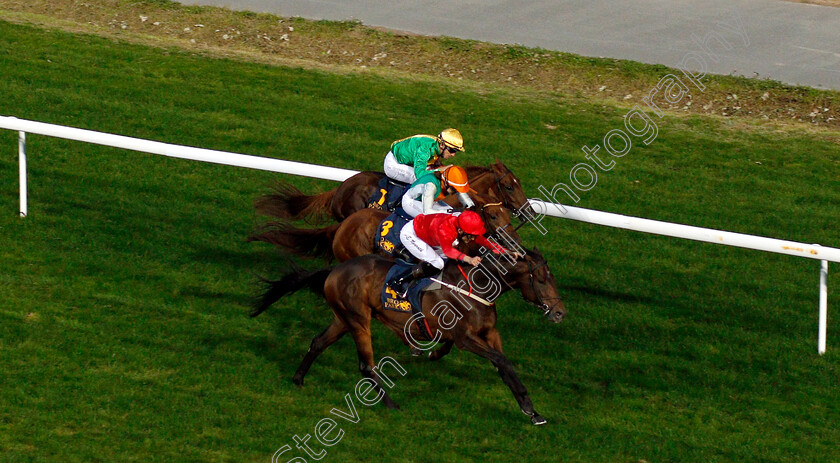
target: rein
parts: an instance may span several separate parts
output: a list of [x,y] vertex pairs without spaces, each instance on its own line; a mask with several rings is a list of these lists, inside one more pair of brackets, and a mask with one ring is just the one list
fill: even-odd
[[[534,267],[530,261],[526,261],[528,266],[528,275],[530,288],[537,299],[536,303],[527,300],[525,301],[543,311],[543,316],[548,316],[553,306],[548,303],[560,298],[543,299],[536,287],[535,277],[534,273],[541,268],[548,265],[547,260]],[[458,292],[479,302],[488,306],[492,306],[494,302],[488,301],[474,294],[472,283],[460,264],[457,267],[471,289],[467,291],[457,286],[432,278],[432,280],[437,282],[446,287]],[[512,290],[517,289],[500,275],[495,275],[508,289]]]
[[471,295],[473,291],[473,286],[471,280],[470,280],[460,264],[457,264],[458,268],[460,272],[464,278],[467,282],[470,288],[468,296],[469,295]]

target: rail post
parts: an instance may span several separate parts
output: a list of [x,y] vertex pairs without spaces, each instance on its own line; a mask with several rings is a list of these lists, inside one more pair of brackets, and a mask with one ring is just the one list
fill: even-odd
[[821,260],[820,281],[819,314],[818,354],[823,355],[826,350],[827,324],[827,305],[828,291],[827,286],[828,264],[828,260]]
[[20,217],[26,217],[28,213],[27,182],[27,170],[26,147],[26,133],[20,130],[19,135],[19,176],[20,198]]

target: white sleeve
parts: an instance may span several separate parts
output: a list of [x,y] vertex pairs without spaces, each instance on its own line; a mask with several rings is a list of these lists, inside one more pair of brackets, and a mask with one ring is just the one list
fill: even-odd
[[458,198],[462,205],[466,208],[472,207],[476,205],[475,204],[467,193],[458,193]]
[[437,194],[437,190],[434,184],[430,183],[427,183],[422,186],[424,187],[422,195],[423,213],[426,214],[433,214],[438,212],[433,208]]
[[423,193],[424,189],[423,190],[424,185],[415,185],[415,186],[407,190],[404,194],[403,198],[407,198],[410,199],[415,200],[420,197]]

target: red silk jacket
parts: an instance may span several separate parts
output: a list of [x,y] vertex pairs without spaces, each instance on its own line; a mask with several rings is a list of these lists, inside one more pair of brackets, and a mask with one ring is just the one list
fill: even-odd
[[[439,246],[447,257],[462,261],[465,254],[455,249],[453,246],[454,241],[458,239],[457,217],[451,214],[441,213],[436,214],[420,214],[413,219],[415,232],[420,239],[431,246]],[[475,242],[490,249],[496,254],[500,254],[507,251],[505,248],[489,241],[485,236],[480,235],[475,237]]]

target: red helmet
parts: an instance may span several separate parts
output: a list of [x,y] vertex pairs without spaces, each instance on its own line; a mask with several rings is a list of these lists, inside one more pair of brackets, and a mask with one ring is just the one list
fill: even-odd
[[476,212],[470,211],[465,211],[458,216],[457,226],[464,232],[471,235],[484,235],[486,231],[484,223],[480,216]]

